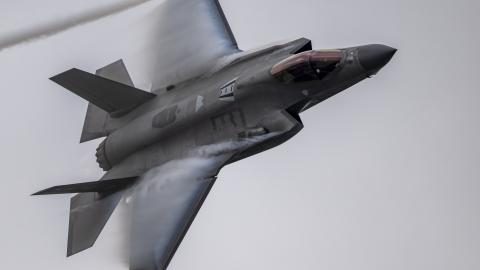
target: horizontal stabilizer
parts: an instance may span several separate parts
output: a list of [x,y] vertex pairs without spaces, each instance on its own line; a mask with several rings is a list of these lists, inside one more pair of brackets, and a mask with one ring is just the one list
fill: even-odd
[[136,107],[148,101],[156,96],[155,94],[141,90],[125,84],[74,68],[50,78],[51,80],[67,89],[107,112],[113,117],[121,116],[127,113]]
[[130,186],[135,183],[138,178],[134,177],[135,178],[127,178],[110,180],[106,180],[91,182],[87,182],[83,183],[66,185],[56,186],[43,190],[31,195],[51,195],[58,194],[81,193],[88,193],[92,192],[103,193],[112,193],[126,188]]

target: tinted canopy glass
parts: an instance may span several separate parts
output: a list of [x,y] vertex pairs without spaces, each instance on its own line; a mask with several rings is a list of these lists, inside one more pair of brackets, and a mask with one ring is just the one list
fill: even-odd
[[321,80],[338,66],[343,57],[342,51],[338,50],[324,50],[320,51],[309,51],[297,54],[289,57],[272,67],[271,74],[285,82],[297,82],[315,80]]

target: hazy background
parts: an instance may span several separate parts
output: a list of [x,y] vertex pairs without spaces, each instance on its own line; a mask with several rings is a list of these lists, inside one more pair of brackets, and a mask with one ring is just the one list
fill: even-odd
[[[479,48],[480,4],[476,1],[429,1],[342,0],[334,1],[310,0],[220,0],[241,48],[249,49],[277,40],[288,38],[307,37],[313,40],[315,48],[343,47],[373,43],[383,43],[400,49],[393,60],[375,78],[367,80],[302,114],[306,129],[282,146],[225,168],[173,260],[169,269],[225,269],[432,270],[480,270],[480,137]],[[121,58],[127,52],[128,34],[124,30],[149,4],[138,8],[46,38],[0,51],[0,99],[2,186],[0,200],[1,222],[0,229],[2,269],[127,269],[120,258],[121,230],[119,212],[117,210],[93,248],[71,258],[65,258],[68,226],[69,196],[33,198],[28,194],[52,185],[97,179],[102,174],[95,162],[94,151],[99,141],[78,145],[87,103],[49,81],[49,77],[74,66],[90,71]],[[43,23],[115,2],[111,0],[66,1],[0,0],[0,37]]]

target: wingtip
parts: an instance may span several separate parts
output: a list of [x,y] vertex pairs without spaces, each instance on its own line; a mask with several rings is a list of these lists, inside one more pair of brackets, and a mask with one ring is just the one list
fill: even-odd
[[52,82],[58,83],[59,79],[65,74],[73,71],[77,71],[79,69],[75,68],[72,68],[70,69],[55,75],[49,78],[49,80],[54,81]]
[[66,256],[68,258],[74,255],[75,255],[75,251],[74,253],[71,246],[71,243],[68,243],[67,251]]
[[49,195],[51,195],[62,194],[57,192],[56,193],[56,188],[57,190],[58,186],[53,186],[55,187],[51,187],[37,192],[32,194],[31,196]]
[[30,195],[30,196],[34,196],[47,195],[47,191],[49,190],[43,190],[36,192]]

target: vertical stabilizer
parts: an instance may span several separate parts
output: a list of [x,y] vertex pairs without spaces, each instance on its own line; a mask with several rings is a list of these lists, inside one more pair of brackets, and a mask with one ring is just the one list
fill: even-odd
[[119,60],[104,67],[96,71],[96,75],[115,81],[116,81],[129,86],[134,87],[134,85],[128,72],[125,65],[124,64],[122,59]]
[[[105,111],[93,104],[89,103],[85,119],[80,142],[82,143],[88,141],[106,136],[108,135],[108,131],[106,125],[110,119],[110,115]],[[119,82],[126,85],[134,87],[133,83],[129,74],[122,60],[119,60],[102,68],[96,71],[96,75],[115,81]]]

